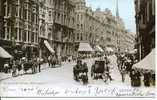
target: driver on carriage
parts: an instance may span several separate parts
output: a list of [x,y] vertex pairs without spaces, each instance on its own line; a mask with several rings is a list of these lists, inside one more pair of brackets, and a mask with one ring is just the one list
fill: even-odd
[[80,60],[78,60],[76,65],[74,66],[73,71],[74,76],[75,80],[78,80],[79,77],[78,77],[81,70],[82,65],[82,61]]
[[80,69],[80,70],[82,73],[86,73],[86,76],[88,72],[88,68],[87,63],[84,62]]

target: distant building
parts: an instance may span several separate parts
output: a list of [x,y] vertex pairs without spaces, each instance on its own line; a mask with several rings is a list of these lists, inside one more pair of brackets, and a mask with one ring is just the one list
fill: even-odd
[[136,17],[135,15],[136,19],[136,25],[137,41],[137,46],[139,58],[139,60],[143,59],[148,53],[150,53],[153,48],[155,48],[155,0],[135,0],[135,5]]
[[[100,8],[97,8],[94,12],[91,7],[86,7],[86,3],[85,0],[76,0],[75,2],[76,6],[75,10],[76,14],[76,30],[75,39],[78,45],[79,42],[86,42],[90,43],[94,48],[95,45],[99,45],[103,48],[109,47],[113,48],[115,52],[125,52],[127,48],[129,50],[130,50],[134,49],[134,38],[126,29],[122,19],[119,17],[118,6],[117,4],[117,16],[114,16],[109,9],[106,9],[103,11],[102,12]],[[132,39],[130,38],[131,36],[132,38]],[[132,40],[127,40],[130,39]],[[132,42],[133,44],[131,44]]]

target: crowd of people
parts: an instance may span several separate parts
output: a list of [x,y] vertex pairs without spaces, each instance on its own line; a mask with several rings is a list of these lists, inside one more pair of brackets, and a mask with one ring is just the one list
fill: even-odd
[[128,54],[121,54],[123,55],[119,55],[117,56],[117,60],[118,68],[121,74],[122,78],[122,82],[125,82],[125,76],[128,75],[129,75],[131,83],[131,86],[136,87],[140,87],[142,84],[142,80],[143,78],[143,82],[144,86],[148,87],[152,85],[151,84],[155,86],[155,72],[150,70],[143,69],[133,68],[133,63],[134,65],[137,61],[137,60],[133,58],[135,58],[134,55]]
[[8,73],[12,73],[13,78],[14,77],[20,75],[24,75],[22,74],[28,73],[26,72],[30,69],[32,72],[33,73],[41,72],[41,65],[43,61],[43,60],[36,56],[33,56],[31,59],[26,57],[22,57],[18,59],[10,59],[5,61],[4,66],[2,70],[3,72]]
[[[154,71],[142,69],[132,68],[133,65],[137,62],[133,54],[117,54],[117,62],[118,68],[122,78],[122,82],[125,82],[125,77],[127,74],[130,78],[131,84],[131,86],[136,87],[138,87],[142,85],[142,78],[143,80],[143,84],[148,87],[152,85],[155,86],[155,73]],[[42,60],[39,56],[35,56],[35,54],[32,58],[22,57],[18,59],[13,59],[7,60],[5,61],[3,69],[0,70],[6,73],[12,73],[12,76],[16,76],[25,74],[29,69],[34,75],[34,73],[41,72],[41,65],[43,62],[43,58]],[[80,76],[79,75],[80,73],[84,73],[88,81],[88,68],[87,63],[84,62],[83,64],[82,60],[78,57],[79,58],[75,58],[72,56],[68,56],[64,59],[61,59],[62,62],[68,61],[69,62],[73,61],[77,61],[75,66],[73,68],[74,79],[77,81],[78,81]],[[100,56],[100,60],[104,60],[105,62],[105,69],[99,69],[103,72],[102,77],[104,80],[106,83],[106,78],[110,80],[111,81],[113,80],[110,74],[110,62],[107,57],[106,55],[101,57]],[[46,63],[48,63],[49,67],[53,68],[59,63],[58,59],[55,55],[51,55],[47,57],[47,59]],[[96,66],[97,65],[96,63],[92,66]],[[91,73],[92,75],[92,71],[91,69]],[[22,73],[19,72],[23,71],[22,72]],[[90,67],[93,68],[95,67]],[[98,66],[100,66],[99,64]]]

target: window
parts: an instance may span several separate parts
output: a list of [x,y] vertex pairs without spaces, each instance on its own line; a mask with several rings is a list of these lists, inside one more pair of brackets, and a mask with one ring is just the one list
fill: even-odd
[[81,42],[83,39],[83,34],[81,32]]
[[34,42],[34,34],[36,33],[32,32],[31,37],[31,42]]
[[28,41],[29,43],[31,39],[30,38],[30,32],[28,30]]
[[83,24],[81,24],[81,29],[83,29]]
[[30,16],[31,18],[30,13],[30,12],[28,12],[28,19],[30,22]]
[[9,34],[8,36],[9,32],[9,28],[6,28],[6,38],[9,39]]
[[51,21],[51,11],[49,11],[49,21]]
[[77,40],[79,40],[79,33],[77,33]]
[[6,5],[4,5],[4,16],[7,16]]
[[16,27],[15,29],[14,37],[17,41],[17,35],[18,29]]
[[27,20],[27,10],[25,8],[23,12],[24,16],[23,14],[25,20]]
[[22,40],[25,41],[26,41],[26,31],[24,29],[22,36]]
[[77,28],[79,29],[79,24],[77,24]]
[[83,19],[83,15],[81,15],[81,21]]
[[19,10],[19,14],[20,18],[21,19],[23,15],[22,12],[22,8],[20,6]]
[[77,15],[77,21],[79,21],[79,15]]
[[35,14],[33,12],[32,17],[32,22],[36,23],[35,22]]
[[15,9],[15,15],[18,16],[18,6],[16,6]]
[[60,16],[59,12],[57,17],[58,21],[60,20]]
[[9,4],[8,6],[7,11],[7,16],[9,16],[10,8]]
[[19,29],[19,39],[21,42],[21,29]]

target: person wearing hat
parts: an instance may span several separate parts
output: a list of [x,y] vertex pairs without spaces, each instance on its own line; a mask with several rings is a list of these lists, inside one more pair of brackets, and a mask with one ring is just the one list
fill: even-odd
[[82,62],[81,60],[77,60],[77,63],[73,68],[74,79],[77,81],[78,81],[80,70],[81,72]]
[[151,86],[150,85],[150,81],[151,73],[147,70],[146,70],[143,75],[144,75],[144,79],[143,82],[144,80],[144,85],[147,87]]

